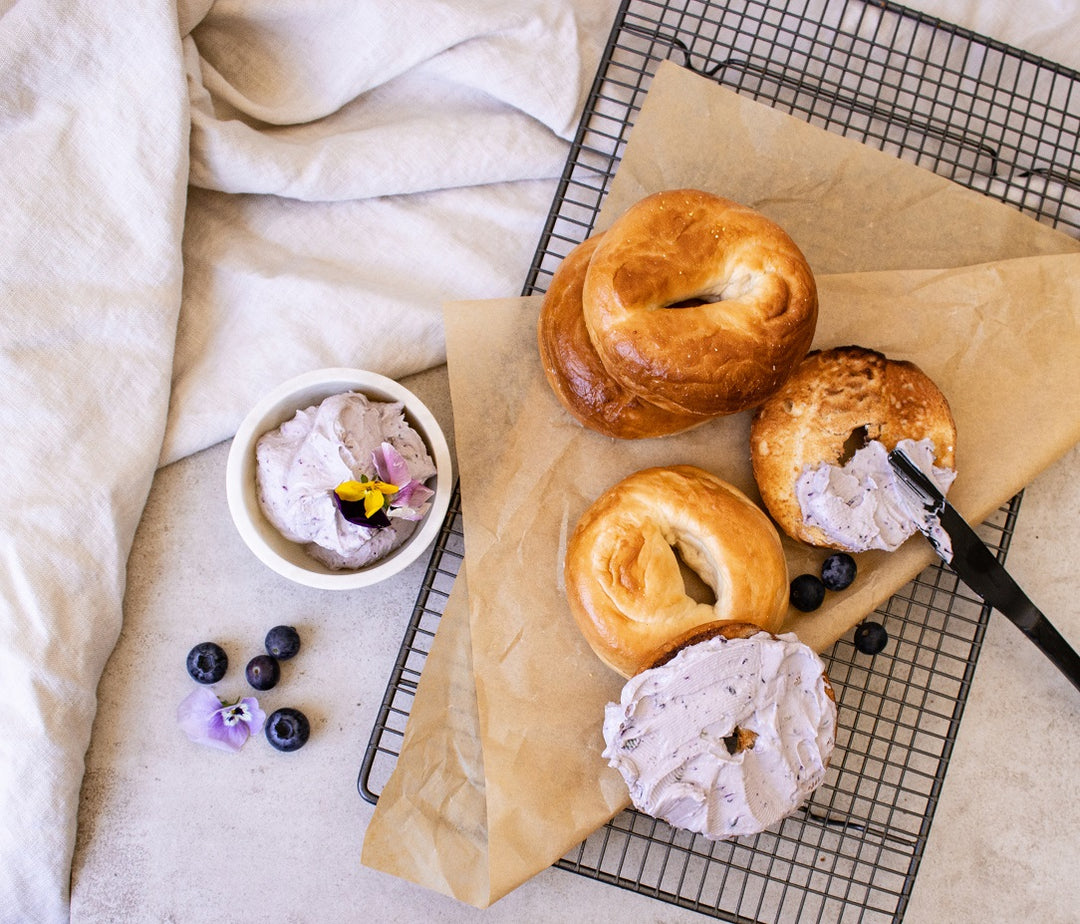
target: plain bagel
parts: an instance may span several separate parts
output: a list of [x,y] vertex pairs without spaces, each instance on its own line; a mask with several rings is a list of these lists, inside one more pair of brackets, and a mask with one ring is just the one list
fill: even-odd
[[[750,622],[769,632],[777,631],[787,612],[789,590],[787,568],[778,532],[763,511],[738,490],[712,474],[692,465],[643,469],[627,477],[599,496],[581,517],[568,543],[564,568],[569,607],[584,637],[602,661],[627,678],[642,668],[662,645],[702,624],[713,622]],[[715,604],[700,602],[687,595],[679,558],[713,590]]]
[[585,326],[607,372],[630,391],[675,412],[715,416],[734,413],[758,405],[784,382],[811,345],[817,318],[817,293],[813,274],[798,247],[781,228],[751,208],[699,190],[685,189],[655,193],[634,204],[610,226],[590,259],[582,297]]
[[635,439],[660,436],[683,431],[706,421],[709,417],[665,409],[644,399],[613,378],[606,370],[589,336],[582,311],[582,289],[591,257],[602,237],[601,233],[588,238],[573,248],[556,269],[542,303],[537,328],[538,346],[545,377],[559,401],[583,425],[607,436],[623,439]]

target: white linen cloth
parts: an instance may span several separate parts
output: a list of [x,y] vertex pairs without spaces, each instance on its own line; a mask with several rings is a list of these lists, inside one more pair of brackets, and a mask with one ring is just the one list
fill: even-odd
[[[96,685],[119,632],[128,551],[155,468],[226,438],[261,393],[294,373],[325,365],[356,365],[399,377],[443,361],[440,303],[518,293],[615,9],[617,0],[277,0],[116,0],[0,0],[0,430],[6,439],[0,510],[0,921],[59,921],[67,918],[69,869],[83,763],[94,715]],[[911,5],[1070,65],[1080,66],[1074,40],[1080,15],[1068,0],[925,0]]]
[[5,441],[0,496],[0,915],[4,922],[47,922],[64,918],[83,763],[95,711],[97,682],[118,635],[127,554],[151,482],[165,424],[173,346],[181,298],[180,246],[187,165],[188,118],[175,14],[167,5],[102,4],[95,0],[55,3],[25,0],[6,10],[0,24],[0,433]]
[[70,862],[83,764],[94,714],[96,685],[120,629],[126,558],[155,467],[231,436],[237,423],[262,392],[296,372],[329,365],[355,365],[398,377],[444,361],[440,305],[444,298],[515,294],[519,290],[614,12],[612,0],[470,0],[384,3],[379,0],[190,3],[0,0],[0,371],[4,387],[0,424],[9,439],[0,505],[0,921],[41,922],[66,919]]
[[179,332],[169,425],[161,460],[166,463],[228,437],[258,395],[293,374],[336,363],[374,369],[396,378],[444,361],[440,304],[449,297],[517,294],[523,282],[566,152],[615,12],[614,0],[500,0],[294,3],[223,3],[188,14],[198,21],[183,40],[192,106],[192,186],[185,239],[184,311]]

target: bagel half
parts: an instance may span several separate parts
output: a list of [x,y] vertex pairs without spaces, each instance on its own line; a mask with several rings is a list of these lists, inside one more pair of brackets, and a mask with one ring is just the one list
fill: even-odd
[[856,551],[862,550],[829,538],[819,527],[805,523],[795,486],[803,472],[824,465],[841,466],[861,445],[877,440],[890,452],[901,440],[928,441],[933,444],[934,465],[943,469],[955,469],[956,426],[947,400],[935,383],[914,363],[889,359],[880,352],[853,345],[811,352],[785,384],[757,409],[751,424],[751,457],[754,475],[765,506],[780,528],[794,539],[816,546]]
[[[660,646],[702,624],[713,622],[751,622],[770,632],[778,630],[787,612],[789,591],[787,568],[779,536],[766,514],[740,491],[710,473],[691,465],[639,470],[608,489],[584,512],[568,542],[564,570],[568,604],[581,632],[601,661],[627,678],[637,672]],[[712,589],[715,603],[701,602],[688,595],[680,567],[680,559]]]
[[635,809],[715,841],[756,834],[781,822],[809,798],[824,779],[835,744],[837,711],[835,696],[820,658],[792,634],[776,636],[746,624],[711,624],[678,641],[653,666],[625,682],[619,701],[605,707],[603,756],[624,776]]

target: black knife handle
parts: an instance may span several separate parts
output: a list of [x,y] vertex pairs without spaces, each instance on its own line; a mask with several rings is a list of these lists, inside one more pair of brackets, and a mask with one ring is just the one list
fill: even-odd
[[950,505],[946,504],[940,514],[941,525],[954,537],[960,537],[962,541],[954,541],[953,558],[950,563],[967,585],[982,597],[984,601],[1004,615],[1058,667],[1075,687],[1080,691],[1080,657],[1054,626],[1035,605],[987,547],[979,541],[969,541],[962,539],[971,529]]
[[[1005,570],[984,545],[969,544],[957,553],[964,556],[962,578],[993,607],[1003,614],[1059,668],[1076,688],[1080,691],[1080,656]],[[943,522],[955,515],[950,509],[943,518]]]
[[1075,651],[1046,617],[1039,613],[1038,618],[1030,629],[1022,630],[1051,661],[1059,668],[1076,688],[1080,691],[1080,655]]

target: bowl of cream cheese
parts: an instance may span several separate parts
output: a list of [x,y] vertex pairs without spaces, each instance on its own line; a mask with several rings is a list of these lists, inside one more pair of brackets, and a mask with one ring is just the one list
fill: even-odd
[[269,391],[247,414],[233,439],[226,465],[226,493],[230,514],[242,539],[259,560],[279,574],[298,583],[320,589],[348,590],[365,587],[393,576],[415,561],[434,541],[448,509],[452,485],[452,465],[447,441],[435,417],[417,396],[393,379],[361,369],[329,368],[302,374]]

